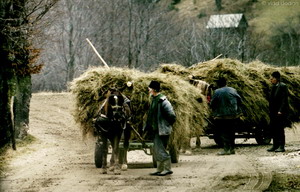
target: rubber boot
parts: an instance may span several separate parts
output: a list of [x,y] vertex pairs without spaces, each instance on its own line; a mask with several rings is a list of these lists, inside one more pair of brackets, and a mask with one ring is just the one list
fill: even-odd
[[285,152],[285,148],[284,145],[280,145],[278,149],[275,150],[275,152]]
[[221,156],[224,155],[230,155],[231,154],[230,150],[226,150],[228,151],[224,150],[219,152],[216,154]]
[[163,176],[171,174],[173,174],[173,171],[171,171],[171,159],[170,158],[168,159],[164,161],[163,160],[163,164],[164,170],[160,173],[157,175],[162,176]]
[[225,143],[224,142],[224,147],[223,151],[218,152],[217,155],[230,155],[231,154],[229,144]]
[[161,161],[157,161],[157,168],[156,172],[151,173],[149,174],[155,176],[160,174],[163,170],[163,163]]
[[272,152],[278,149],[278,146],[277,145],[273,145],[271,148],[267,149],[268,152]]

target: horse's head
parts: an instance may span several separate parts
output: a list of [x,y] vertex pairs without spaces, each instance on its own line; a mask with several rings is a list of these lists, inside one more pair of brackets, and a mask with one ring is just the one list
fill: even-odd
[[124,106],[124,98],[121,93],[118,89],[113,88],[108,91],[107,98],[107,104],[106,108],[107,112],[107,116],[111,119],[115,121],[124,121],[125,117]]

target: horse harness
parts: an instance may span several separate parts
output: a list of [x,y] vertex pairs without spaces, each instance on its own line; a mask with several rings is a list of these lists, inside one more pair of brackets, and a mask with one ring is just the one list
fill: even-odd
[[[96,131],[108,132],[110,127],[109,124],[117,123],[121,124],[122,129],[124,130],[126,127],[126,110],[124,106],[124,104],[130,101],[125,96],[124,103],[123,101],[120,105],[119,98],[117,95],[111,95],[104,101],[100,107],[98,114],[100,114],[94,120],[94,122],[96,126],[95,128],[99,130]],[[102,112],[104,107],[107,103],[108,101],[112,110],[112,114],[110,115],[109,116],[103,113]],[[122,95],[121,95],[122,97],[124,96]]]

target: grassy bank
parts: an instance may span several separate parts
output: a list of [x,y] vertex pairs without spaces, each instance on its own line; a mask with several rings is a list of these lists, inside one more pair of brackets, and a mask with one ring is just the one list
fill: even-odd
[[29,135],[23,140],[17,140],[16,143],[17,149],[16,151],[12,149],[12,147],[8,145],[2,148],[0,148],[0,177],[3,177],[9,161],[14,157],[27,152],[28,150],[27,146],[37,141],[37,139],[31,135]]
[[269,188],[263,192],[271,192],[286,191],[293,192],[300,191],[300,175],[295,175],[279,173],[275,173],[273,176],[273,179],[271,183]]

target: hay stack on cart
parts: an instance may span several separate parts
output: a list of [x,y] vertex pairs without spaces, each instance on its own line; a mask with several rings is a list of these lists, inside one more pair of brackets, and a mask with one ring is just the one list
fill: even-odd
[[[289,91],[290,114],[290,119],[292,123],[294,122],[298,122],[300,117],[300,88],[299,90],[300,82],[300,67],[292,67],[294,66],[286,67],[272,67],[261,62],[257,61],[255,62],[249,63],[248,66],[254,69],[259,73],[262,75],[265,80],[265,81],[269,81],[271,73],[276,70],[280,72],[281,74],[281,81],[287,84]],[[271,87],[268,88],[271,89]]]
[[[112,87],[123,88],[123,93],[130,98],[133,112],[132,121],[134,128],[140,131],[142,130],[144,116],[147,112],[150,99],[148,93],[148,86],[151,80],[155,80],[161,82],[161,92],[166,95],[173,106],[177,117],[177,119],[173,127],[174,129],[171,139],[171,143],[178,149],[183,145],[189,142],[190,135],[196,132],[201,133],[206,125],[206,119],[209,113],[207,104],[204,100],[204,97],[199,90],[185,81],[173,75],[169,75],[155,72],[148,74],[136,70],[120,68],[95,68],[87,71],[78,78],[73,81],[70,88],[76,99],[76,107],[74,115],[75,119],[80,125],[83,135],[94,134],[92,119],[97,115],[97,111],[102,103],[105,94],[108,89]],[[133,82],[133,87],[126,87],[128,81]]]
[[[163,73],[179,76],[184,80],[189,81],[189,76],[193,76],[196,79],[203,80],[214,86],[216,80],[221,76],[226,77],[228,81],[228,86],[234,87],[242,97],[243,103],[243,109],[244,115],[242,121],[242,127],[246,129],[240,132],[247,130],[252,135],[252,130],[257,142],[263,144],[269,142],[269,139],[266,140],[262,135],[260,136],[262,129],[268,127],[269,119],[268,99],[271,88],[270,80],[270,74],[277,69],[282,75],[282,81],[288,85],[289,91],[289,97],[291,108],[291,122],[295,122],[299,121],[300,111],[300,92],[299,88],[300,84],[300,72],[299,67],[278,67],[276,68],[258,61],[247,64],[242,63],[238,60],[224,59],[216,59],[216,60],[200,63],[187,68],[173,64],[164,64],[156,71]],[[207,127],[206,132],[211,130],[211,127]]]

